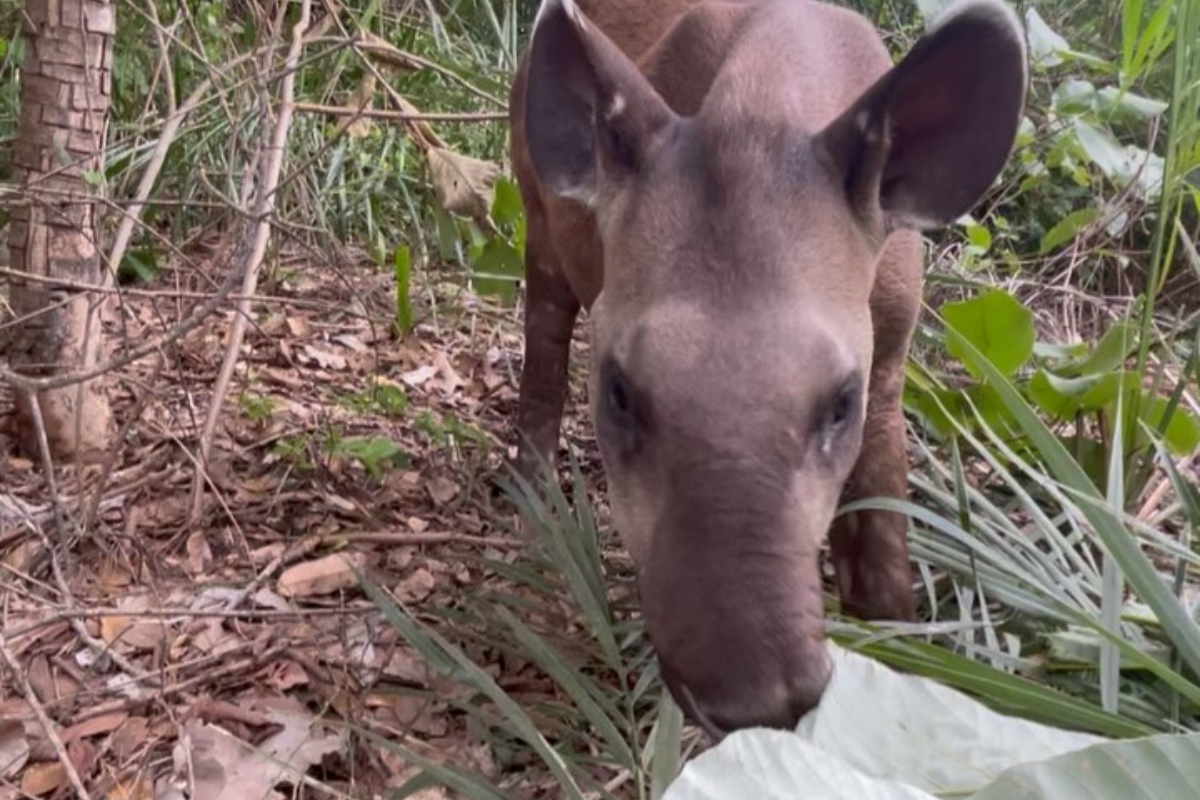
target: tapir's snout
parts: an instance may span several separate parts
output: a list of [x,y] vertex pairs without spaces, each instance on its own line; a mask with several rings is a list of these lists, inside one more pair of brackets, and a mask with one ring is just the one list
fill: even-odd
[[824,605],[819,568],[819,549],[836,503],[836,494],[803,481],[746,481],[726,478],[723,489],[704,488],[700,482],[673,499],[650,540],[648,562],[639,575],[639,593],[649,636],[657,654],[664,681],[685,713],[717,740],[736,730],[752,727],[794,728],[799,719],[819,703],[832,674],[823,631]]

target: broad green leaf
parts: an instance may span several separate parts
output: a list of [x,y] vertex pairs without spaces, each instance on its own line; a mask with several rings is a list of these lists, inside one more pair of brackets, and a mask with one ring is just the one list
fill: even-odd
[[1064,244],[1073,240],[1080,230],[1098,218],[1102,214],[1101,209],[1094,207],[1087,207],[1070,212],[1051,228],[1042,238],[1038,252],[1043,255]]
[[1027,361],[1033,351],[1035,333],[1032,312],[1005,291],[992,289],[966,301],[947,303],[941,307],[940,312],[947,325],[946,340],[947,351],[962,362],[973,375],[981,378],[981,372],[962,346],[962,340],[968,341],[1005,375],[1012,375]]
[[1115,800],[1189,798],[1200,796],[1200,734],[1194,733],[1189,735],[1163,734],[1140,739],[1103,743],[1011,769],[985,789],[974,796],[972,800],[1075,800]]
[[1138,95],[1131,92],[1123,92],[1116,87],[1110,86],[1097,91],[1095,98],[1095,106],[1098,111],[1123,115],[1133,119],[1146,120],[1161,116],[1169,108],[1169,103]]
[[1055,417],[1066,418],[1081,412],[1104,409],[1113,404],[1123,386],[1127,388],[1137,387],[1137,376],[1131,373],[1086,374],[1080,377],[1065,378],[1047,370],[1040,370],[1031,377],[1027,389],[1030,399],[1045,411]]
[[[1190,410],[1177,404],[1171,411],[1171,415],[1162,434],[1164,442],[1176,456],[1180,456],[1195,453],[1200,447],[1200,423]],[[1139,404],[1141,417],[1152,429],[1157,430],[1163,425],[1165,415],[1168,409],[1168,399],[1160,396],[1148,397],[1144,396]]]
[[1110,178],[1123,180],[1129,175],[1128,159],[1122,148],[1111,133],[1083,120],[1076,119],[1073,124],[1074,132],[1083,151],[1096,167],[1106,176]]
[[992,242],[992,235],[986,226],[975,223],[965,226],[965,234],[970,245],[980,254],[986,253],[990,249]]
[[1050,28],[1035,8],[1031,7],[1026,10],[1025,19],[1027,35],[1030,51],[1030,59],[1034,66],[1043,68],[1056,66],[1063,63],[1059,53],[1070,52],[1071,48],[1066,39]]
[[936,794],[976,791],[1010,766],[1106,741],[1093,734],[1064,731],[1042,724],[1003,715],[964,694],[927,678],[903,674],[855,651],[830,644],[829,651],[834,663],[834,674],[818,708],[803,717],[795,733],[864,772],[899,781]]
[[653,728],[648,738],[644,760],[649,762],[651,774],[651,800],[659,800],[678,775],[680,767],[681,755],[680,750],[684,718],[681,710],[665,689],[661,696],[657,717]]
[[844,760],[787,731],[762,728],[734,732],[715,748],[708,750],[686,764],[679,777],[663,795],[663,800],[935,800],[934,795],[899,782],[877,778],[857,770]]
[[1073,115],[1083,113],[1092,109],[1097,92],[1095,86],[1090,82],[1073,78],[1069,78],[1056,87],[1052,95],[1052,102],[1055,109],[1061,113]]
[[1136,327],[1126,322],[1117,322],[1110,326],[1087,358],[1080,366],[1080,372],[1085,375],[1108,373],[1121,367],[1129,356],[1137,349],[1138,335]]
[[515,297],[517,282],[523,274],[523,265],[521,254],[509,243],[498,237],[492,237],[485,242],[481,250],[472,260],[472,283],[479,292],[496,296],[506,301]]
[[492,221],[499,225],[506,225],[515,223],[523,213],[523,204],[517,186],[510,180],[503,178],[498,178],[494,186],[494,196],[491,213]]
[[1107,741],[1094,735],[1069,732],[999,714],[965,695],[926,678],[902,674],[867,657],[831,644],[828,649],[834,665],[833,676],[820,704],[802,719],[795,733],[764,729],[738,731],[688,764],[663,800],[740,800],[748,798],[830,798],[930,800],[937,795],[970,796],[1014,766],[1073,751]]

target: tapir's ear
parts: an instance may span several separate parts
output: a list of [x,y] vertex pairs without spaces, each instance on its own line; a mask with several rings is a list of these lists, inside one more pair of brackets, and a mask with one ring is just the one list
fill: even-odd
[[535,22],[528,68],[525,117],[526,140],[533,166],[540,180],[557,193],[593,205],[600,176],[617,179],[639,169],[658,136],[676,117],[637,68],[601,31],[588,21],[573,0],[544,0]]
[[918,41],[904,59],[880,79],[817,137],[847,181],[845,186],[854,206],[873,218],[881,211],[887,227],[924,230],[945,225],[970,210],[998,175],[1010,154],[1024,106],[1027,78],[1023,32],[1013,12],[1000,0],[963,0],[952,6],[930,31]]

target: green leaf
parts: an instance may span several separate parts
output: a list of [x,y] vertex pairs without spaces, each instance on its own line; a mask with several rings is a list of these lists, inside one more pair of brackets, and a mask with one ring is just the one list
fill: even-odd
[[956,358],[976,377],[981,377],[981,372],[962,346],[963,339],[969,342],[1004,375],[1012,375],[1027,361],[1033,351],[1035,333],[1032,312],[1005,291],[992,289],[966,301],[942,304],[940,312],[947,325],[946,338],[947,351]]
[[1125,372],[1111,372],[1103,374],[1089,374],[1072,378],[1063,377],[1047,370],[1039,370],[1030,380],[1028,387],[1030,398],[1050,414],[1062,417],[1068,417],[1080,412],[1093,411],[1108,408],[1114,404],[1122,388],[1136,389],[1138,382],[1136,374]]
[[1183,661],[1194,671],[1200,671],[1200,630],[1179,601],[1171,592],[1154,566],[1142,551],[1136,539],[1130,536],[1119,510],[1109,508],[1090,477],[1037,415],[1007,378],[968,341],[962,345],[971,352],[971,357],[995,388],[1020,428],[1036,449],[1048,470],[1047,478],[1057,480],[1070,492],[1080,511],[1095,531],[1105,548],[1115,559],[1139,598],[1151,607]]
[[1052,95],[1052,104],[1057,111],[1063,114],[1074,115],[1079,114],[1092,110],[1097,92],[1094,85],[1090,82],[1073,78],[1066,80],[1056,87]]
[[1129,92],[1122,92],[1118,87],[1108,86],[1096,92],[1095,105],[1098,111],[1123,116],[1133,120],[1147,120],[1159,117],[1168,109],[1169,103],[1145,97]]
[[[1200,422],[1186,407],[1175,405],[1162,433],[1163,440],[1167,446],[1177,457],[1195,453],[1200,447]],[[1143,396],[1139,406],[1141,418],[1154,430],[1162,428],[1169,403],[1167,398],[1159,396]]]
[[402,245],[396,248],[393,259],[393,268],[395,284],[394,291],[394,321],[397,332],[401,337],[406,336],[411,330],[413,326],[413,313],[410,296],[411,268],[410,251],[408,245]]
[[492,237],[486,241],[472,262],[473,273],[472,282],[478,292],[495,296],[505,301],[509,301],[515,297],[517,283],[523,274],[523,261],[520,252],[511,244],[498,237]]
[[976,223],[965,226],[965,231],[969,244],[981,255],[987,252],[990,248],[993,240],[990,232],[986,226]]
[[1090,800],[1126,800],[1132,798],[1175,798],[1194,797],[1200,789],[1200,733],[1187,735],[1163,734],[1136,740],[1105,743],[1012,768],[984,790],[973,796],[973,800],[1006,800],[1017,797],[1033,800],[1071,800],[1075,798]]
[[404,465],[409,458],[400,445],[387,437],[372,436],[370,437],[348,437],[338,442],[335,448],[336,454],[357,460],[361,463],[368,474],[377,479],[382,476],[382,466],[386,464]]
[[1039,248],[1039,254],[1044,255],[1063,244],[1074,239],[1080,230],[1098,218],[1102,213],[1100,209],[1095,207],[1087,207],[1072,212],[1068,214],[1048,231],[1042,238]]
[[1030,59],[1034,66],[1042,68],[1056,66],[1062,63],[1061,53],[1069,53],[1071,49],[1070,45],[1065,38],[1050,28],[1034,7],[1030,7],[1026,12],[1025,17],[1027,35],[1030,51]]
[[1109,373],[1121,367],[1138,346],[1138,332],[1136,327],[1127,322],[1118,322],[1110,326],[1089,356],[1079,367],[1081,373],[1085,375]]
[[1112,134],[1089,123],[1076,119],[1073,124],[1076,137],[1083,151],[1092,162],[1105,176],[1115,179],[1123,179],[1129,174],[1128,158]]
[[508,225],[516,223],[523,214],[523,205],[517,186],[510,180],[503,178],[498,178],[494,187],[494,197],[491,212],[491,219],[498,225]]

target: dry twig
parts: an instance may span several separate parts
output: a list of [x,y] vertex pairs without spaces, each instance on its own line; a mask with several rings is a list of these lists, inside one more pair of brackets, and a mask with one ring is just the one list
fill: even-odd
[[[267,155],[263,161],[258,188],[259,197],[252,230],[252,238],[247,248],[242,275],[242,294],[248,296],[255,294],[259,272],[271,234],[269,220],[274,212],[276,193],[286,151],[287,136],[293,115],[296,67],[305,44],[304,33],[308,27],[311,14],[311,0],[303,0],[299,19],[292,30],[292,42],[285,60],[285,70],[280,90],[280,108]],[[191,513],[192,520],[199,517],[206,467],[217,422],[221,415],[225,396],[237,363],[250,309],[250,303],[244,300],[239,302],[229,335],[228,347],[218,376],[200,437],[199,464],[193,483]]]

